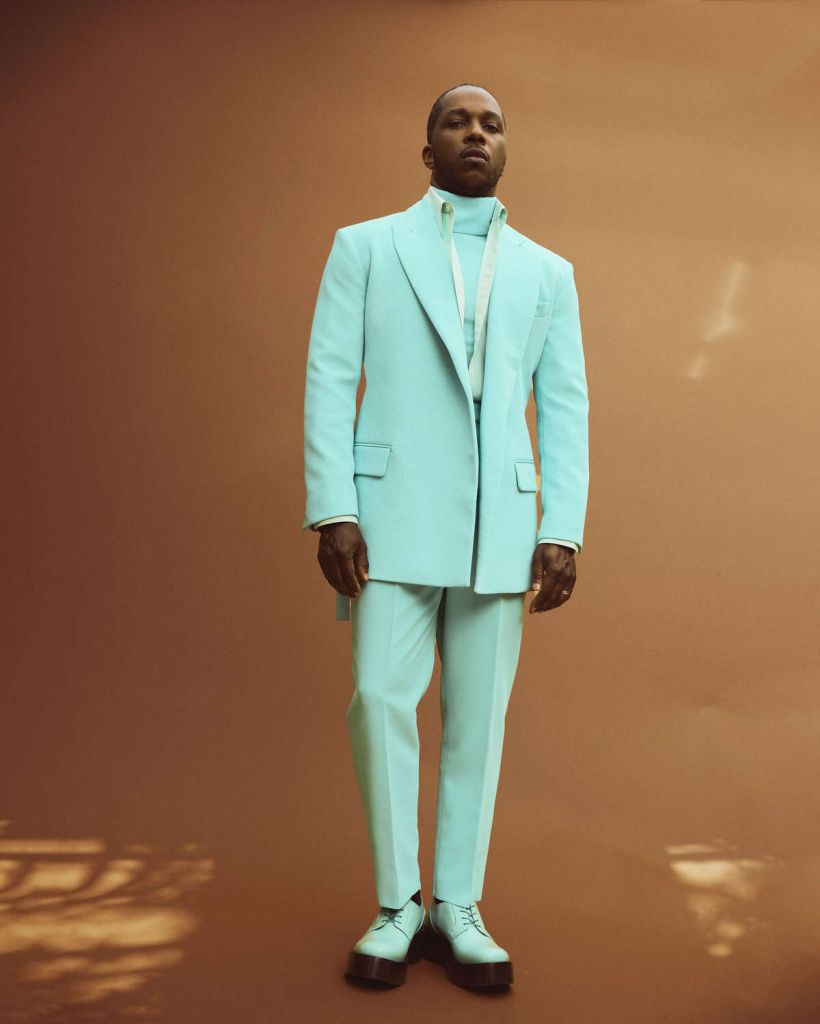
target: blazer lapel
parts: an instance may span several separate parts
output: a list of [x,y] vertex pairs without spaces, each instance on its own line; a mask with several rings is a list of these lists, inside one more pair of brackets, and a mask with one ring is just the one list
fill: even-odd
[[540,277],[540,263],[532,254],[522,247],[526,237],[505,225],[500,234],[498,252],[487,312],[487,331],[484,374],[482,390],[482,416],[486,399],[491,399],[505,410],[511,389],[520,369],[520,362],[529,337],[538,296]]
[[393,225],[394,245],[405,272],[421,304],[448,351],[467,398],[472,404],[472,390],[468,372],[463,330],[459,314],[454,282],[447,252],[435,221],[435,216],[427,194],[406,210]]
[[500,234],[496,264],[487,313],[487,332],[480,421],[480,444],[484,490],[492,507],[498,487],[503,476],[503,454],[509,404],[513,389],[521,371],[521,362],[529,338],[539,290],[541,272],[539,260],[524,246],[525,236],[505,225]]

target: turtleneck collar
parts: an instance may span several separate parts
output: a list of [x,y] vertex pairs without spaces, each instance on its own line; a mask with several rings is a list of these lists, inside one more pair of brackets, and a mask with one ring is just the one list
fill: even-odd
[[451,203],[455,212],[453,231],[457,233],[483,236],[487,236],[496,205],[500,205],[500,201],[494,196],[480,197],[470,197],[454,193],[435,186],[430,186],[445,200]]

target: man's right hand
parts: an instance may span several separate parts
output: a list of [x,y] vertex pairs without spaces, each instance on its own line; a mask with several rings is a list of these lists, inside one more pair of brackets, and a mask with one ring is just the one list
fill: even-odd
[[324,525],[318,528],[321,535],[317,557],[325,577],[337,592],[349,597],[358,597],[362,586],[368,579],[368,561],[366,544],[357,523],[343,521]]

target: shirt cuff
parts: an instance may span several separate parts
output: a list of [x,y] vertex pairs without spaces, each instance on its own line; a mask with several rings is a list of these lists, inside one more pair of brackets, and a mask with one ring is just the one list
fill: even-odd
[[580,551],[578,545],[571,541],[562,539],[548,538],[542,538],[536,544],[547,543],[552,543],[570,547],[577,553]]
[[344,521],[358,523],[358,516],[351,514],[344,514],[323,519],[316,522],[311,525],[311,529],[315,531],[322,525],[331,523]]

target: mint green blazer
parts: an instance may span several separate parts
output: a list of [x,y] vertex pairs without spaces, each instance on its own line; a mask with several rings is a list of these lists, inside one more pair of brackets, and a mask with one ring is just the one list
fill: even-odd
[[[480,421],[477,429],[464,339],[449,260],[427,195],[403,211],[343,227],[336,232],[320,283],[308,346],[304,404],[304,460],[306,499],[303,529],[326,517],[355,513],[367,547],[370,579],[443,586],[470,586],[476,513],[478,525],[474,590],[479,593],[523,592],[531,587],[531,561],[538,538],[562,537],[582,546],[588,491],[588,393],[573,264],[505,224],[501,233],[487,316],[487,337]],[[525,415],[531,393],[536,401],[537,468]],[[363,368],[366,382],[357,417],[355,405]]]

